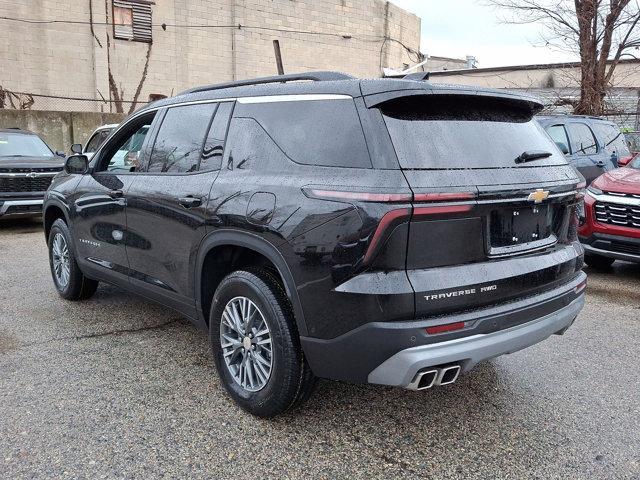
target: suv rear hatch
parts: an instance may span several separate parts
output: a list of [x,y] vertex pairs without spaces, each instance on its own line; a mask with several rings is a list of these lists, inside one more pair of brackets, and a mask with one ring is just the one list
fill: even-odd
[[582,266],[580,247],[574,243],[577,224],[576,207],[583,181],[532,117],[541,105],[517,98],[460,94],[411,94],[385,100],[375,107],[380,109],[402,170],[413,193],[413,206],[408,235],[406,265],[408,278],[415,291],[416,316],[431,316],[477,308],[535,294],[569,281]]

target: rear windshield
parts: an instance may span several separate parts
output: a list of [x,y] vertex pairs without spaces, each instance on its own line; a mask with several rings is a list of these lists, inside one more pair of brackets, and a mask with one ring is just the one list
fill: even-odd
[[[417,97],[405,97],[384,105],[381,109],[401,166],[408,169],[447,169],[496,168],[530,166],[563,165],[567,162],[556,146],[532,117],[532,111],[514,103],[508,103],[480,97],[457,97],[442,95],[425,95]],[[515,159],[525,152],[549,152],[552,156],[517,165]]]
[[629,157],[631,153],[626,142],[624,135],[616,125],[605,123],[594,123],[594,129],[602,142],[603,142],[604,148],[608,153],[615,154],[620,158],[623,157]]
[[19,133],[0,132],[0,157],[19,157],[23,156],[30,157],[52,157],[52,152],[42,139],[35,135]]

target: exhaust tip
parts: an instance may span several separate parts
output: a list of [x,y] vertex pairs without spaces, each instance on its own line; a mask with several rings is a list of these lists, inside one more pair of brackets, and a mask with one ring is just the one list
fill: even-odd
[[440,386],[454,383],[457,379],[460,373],[461,369],[460,365],[452,365],[454,366],[445,367],[441,369],[436,382]]
[[408,389],[413,390],[422,390],[430,388],[434,385],[438,376],[438,370],[434,369],[433,370],[429,370],[418,372],[411,383],[407,387]]

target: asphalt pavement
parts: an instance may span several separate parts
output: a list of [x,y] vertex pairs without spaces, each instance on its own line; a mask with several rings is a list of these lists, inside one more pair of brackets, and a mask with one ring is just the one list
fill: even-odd
[[640,479],[640,265],[618,263],[607,273],[590,272],[587,305],[572,328],[563,336],[556,336],[526,350],[481,364],[452,385],[420,392],[374,386],[321,381],[310,401],[301,409],[272,420],[259,420],[239,410],[225,394],[212,363],[206,336],[177,314],[113,287],[101,285],[95,297],[75,304],[59,299],[51,282],[44,239],[39,223],[25,220],[0,223],[0,478],[249,478],[441,478]]

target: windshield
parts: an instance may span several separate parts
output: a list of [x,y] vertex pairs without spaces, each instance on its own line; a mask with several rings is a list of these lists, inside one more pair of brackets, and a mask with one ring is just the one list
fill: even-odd
[[[566,164],[566,160],[554,143],[531,116],[531,112],[512,104],[508,105],[492,99],[477,99],[434,96],[405,97],[382,107],[383,115],[402,168],[429,169],[516,168]],[[530,162],[517,164],[515,160],[525,152],[550,153]]]
[[29,134],[8,132],[0,132],[0,157],[24,156],[29,157],[50,157],[54,154],[39,136]]
[[594,128],[601,137],[606,151],[611,154],[616,154],[618,158],[629,157],[631,154],[624,136],[618,127],[612,124],[602,123],[595,123]]

